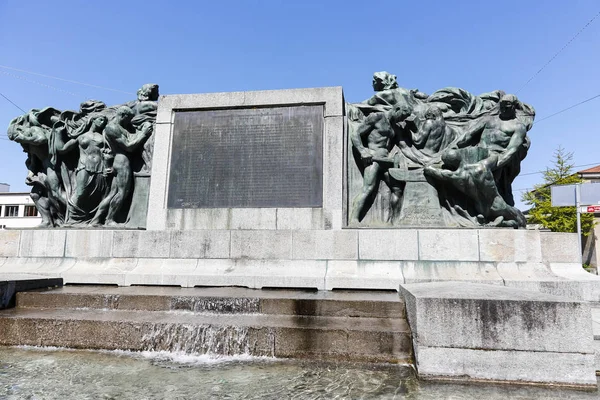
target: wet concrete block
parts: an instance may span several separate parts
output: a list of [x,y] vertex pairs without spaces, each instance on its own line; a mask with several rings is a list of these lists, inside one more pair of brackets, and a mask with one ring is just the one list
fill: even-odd
[[433,380],[482,381],[488,380],[512,383],[533,383],[572,386],[593,389],[597,384],[595,373],[594,354],[515,351],[482,351],[473,349],[455,348],[440,348],[420,347],[416,355],[419,378]]
[[[589,305],[584,303],[542,293],[507,287],[459,282],[439,282],[401,285],[401,292],[407,305],[407,314],[412,333],[418,371],[431,376],[455,376],[466,375],[468,379],[515,380],[526,382],[553,382],[578,385],[595,379],[586,366],[593,339]],[[579,362],[583,362],[577,371],[581,374],[575,379],[572,375],[558,376],[547,365],[554,354],[560,354],[567,365],[575,365]],[[514,368],[517,375],[507,373]],[[460,370],[459,365],[467,366]],[[438,358],[443,353],[446,357]]]

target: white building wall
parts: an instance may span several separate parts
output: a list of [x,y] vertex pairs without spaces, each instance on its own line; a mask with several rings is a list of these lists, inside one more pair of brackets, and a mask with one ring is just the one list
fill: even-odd
[[[34,217],[25,217],[24,215],[26,206],[35,206],[35,205],[29,194],[25,192],[12,193],[8,192],[0,192],[0,226],[4,228],[30,228],[35,227],[41,223],[41,218],[39,215]],[[8,206],[18,206],[18,215],[15,217],[5,217],[6,207]]]

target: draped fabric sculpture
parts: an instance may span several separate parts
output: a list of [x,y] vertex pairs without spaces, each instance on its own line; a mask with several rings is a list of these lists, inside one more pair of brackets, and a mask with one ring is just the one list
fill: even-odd
[[518,228],[525,226],[525,217],[514,205],[511,184],[520,171],[520,164],[526,155],[531,142],[526,134],[533,124],[535,112],[532,107],[519,101],[516,96],[496,91],[475,96],[460,88],[445,88],[428,95],[416,90],[399,88],[395,76],[386,72],[376,72],[373,78],[374,95],[366,101],[347,105],[348,127],[348,226],[447,226],[462,227],[493,226]]
[[137,100],[118,106],[107,107],[105,103],[95,100],[83,102],[79,111],[61,111],[50,107],[39,110],[35,109],[12,120],[8,128],[8,138],[21,144],[27,156],[26,164],[28,171],[26,183],[32,187],[31,195],[42,219],[41,227],[88,226],[119,226],[137,228],[144,227],[147,209],[149,180],[152,156],[153,135],[156,118],[158,94],[158,84],[146,84],[137,91]]

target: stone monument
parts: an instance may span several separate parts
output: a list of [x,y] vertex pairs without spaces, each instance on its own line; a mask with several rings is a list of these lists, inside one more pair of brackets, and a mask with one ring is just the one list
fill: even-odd
[[[417,368],[422,377],[449,379],[478,379],[595,387],[590,312],[581,301],[600,301],[600,279],[581,270],[576,235],[525,230],[525,217],[514,205],[511,186],[530,145],[527,135],[535,116],[533,108],[500,90],[476,96],[460,88],[445,88],[430,94],[400,88],[393,74],[378,71],[373,78],[374,95],[362,103],[346,104],[341,87],[245,92],[166,95],[158,96],[158,85],[143,85],[136,101],[111,107],[94,100],[82,103],[79,111],[34,110],[10,122],[8,137],[21,144],[27,155],[28,183],[46,229],[0,231],[0,273],[62,278],[65,284],[220,286],[332,289],[382,289],[398,291],[406,301]],[[566,361],[562,368],[550,372],[546,362],[554,357]],[[560,339],[577,332],[578,346],[566,346]],[[497,311],[502,310],[520,324],[496,319]],[[445,315],[456,315],[461,325],[446,322]],[[476,339],[485,334],[493,338],[480,343]],[[541,323],[554,317],[561,325]],[[454,357],[452,361],[438,361],[440,355]],[[459,325],[463,333],[457,335],[451,328]],[[563,375],[567,369],[580,376]]]

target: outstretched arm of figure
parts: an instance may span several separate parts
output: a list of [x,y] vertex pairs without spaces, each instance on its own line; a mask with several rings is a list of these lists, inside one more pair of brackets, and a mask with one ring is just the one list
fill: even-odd
[[423,171],[426,176],[430,176],[436,179],[445,181],[449,181],[451,180],[457,175],[456,172],[435,167],[431,166],[426,166]]
[[[125,131],[121,126],[116,129],[105,129],[105,133],[109,136],[111,140],[117,143],[120,147],[126,151],[130,152],[134,151],[137,147],[151,135],[152,131],[152,125],[147,125],[139,132],[135,134],[130,134]],[[118,129],[118,133],[114,131]]]
[[56,149],[59,154],[63,154],[68,152],[76,148],[78,144],[78,143],[77,139],[70,139],[70,140],[66,142],[63,146]]
[[525,140],[526,134],[526,129],[525,125],[519,123],[516,128],[506,149],[503,153],[500,154],[496,168],[501,168],[510,162],[519,149],[523,144]]
[[485,128],[487,123],[487,118],[481,118],[476,120],[471,124],[468,127],[462,138],[456,144],[458,148],[462,148],[466,146],[474,140],[474,139],[479,137]]

